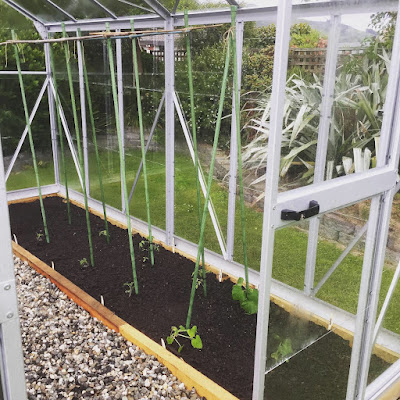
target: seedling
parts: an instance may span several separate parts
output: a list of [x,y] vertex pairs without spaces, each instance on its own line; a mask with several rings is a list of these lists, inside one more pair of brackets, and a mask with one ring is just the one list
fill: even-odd
[[79,259],[80,265],[82,268],[85,268],[89,266],[89,264],[86,258],[82,258],[80,261]]
[[[196,284],[195,286],[196,290],[201,286],[203,285],[204,281],[204,279],[202,274],[203,273],[199,274],[197,279]],[[206,274],[210,273],[211,271],[206,270]],[[193,278],[194,273],[193,271],[192,276]]]
[[175,325],[171,327],[171,334],[167,338],[167,343],[171,345],[175,341],[179,346],[178,352],[181,353],[183,349],[184,345],[179,342],[177,338],[180,337],[190,340],[193,348],[198,349],[202,349],[203,347],[202,341],[200,337],[197,333],[197,326],[195,325],[191,328],[187,329],[181,324],[178,329]]
[[103,230],[99,232],[99,236],[107,236],[107,231],[105,230]]
[[256,314],[258,309],[258,290],[254,288],[255,289],[249,288],[247,291],[243,286],[244,278],[239,278],[237,284],[233,286],[232,291],[232,296],[233,300],[239,301],[242,308],[246,313],[250,315],[252,314]]
[[[277,361],[281,360],[285,360],[285,362],[289,362],[289,359],[286,359],[289,355],[293,353],[293,351],[291,339],[287,338],[285,339],[279,343],[277,350],[273,353],[272,352],[271,357]],[[280,339],[278,335],[276,335],[278,339]]]
[[143,256],[143,260],[142,258],[143,263],[144,263],[150,259],[146,256]]
[[130,298],[135,289],[133,280],[132,282],[125,282],[123,286],[127,286],[127,289],[125,291],[129,296]]
[[44,235],[44,234],[39,232],[37,233],[36,234],[36,240],[40,242],[43,241]]

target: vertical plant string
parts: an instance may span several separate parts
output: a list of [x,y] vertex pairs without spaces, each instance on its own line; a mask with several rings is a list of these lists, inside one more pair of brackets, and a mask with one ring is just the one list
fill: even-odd
[[[231,41],[229,37],[227,39],[226,50],[225,65],[224,70],[221,90],[218,113],[217,118],[215,131],[213,144],[213,148],[208,178],[206,196],[204,205],[200,232],[200,236],[196,261],[195,268],[193,275],[191,293],[189,306],[186,323],[186,328],[189,329],[190,325],[196,288],[200,259],[204,244],[204,235],[207,216],[207,212],[213,178],[213,174],[218,143],[218,140],[220,132],[223,109],[228,77],[231,49]],[[230,31],[227,35],[230,35]]]
[[[139,125],[140,132],[141,150],[142,156],[143,174],[145,194],[146,207],[147,213],[148,227],[149,241],[149,246],[151,265],[154,265],[154,254],[152,233],[151,226],[150,201],[148,187],[147,173],[146,158],[146,153],[144,139],[143,119],[139,76],[137,54],[136,43],[136,39],[132,37],[132,44],[133,60],[135,79],[137,102]],[[134,23],[131,19],[131,25],[132,33],[134,30]]]
[[[116,124],[116,128],[118,140],[120,164],[122,184],[122,188],[124,196],[125,206],[125,211],[127,220],[127,224],[129,243],[132,267],[134,287],[136,295],[139,292],[136,271],[134,252],[132,236],[131,223],[129,207],[129,197],[127,191],[125,161],[123,155],[123,150],[121,132],[119,117],[119,108],[117,90],[115,75],[114,58],[111,41],[109,37],[107,40],[107,46],[109,58],[109,65],[113,98]],[[107,22],[106,26],[106,30],[109,31],[109,25]]]
[[55,96],[56,110],[58,131],[60,139],[61,160],[61,164],[64,177],[64,181],[66,193],[66,198],[68,221],[71,225],[71,213],[70,206],[69,191],[67,171],[65,157],[64,138],[59,107],[60,107],[60,102],[58,92],[58,88],[55,70],[55,66],[53,50],[50,43],[49,48],[50,63],[51,65],[53,83],[55,91]]
[[[195,111],[194,100],[194,91],[193,82],[192,63],[191,50],[189,33],[187,33],[186,37],[187,69],[188,69],[188,79],[190,99],[191,118],[192,126],[192,131],[193,145],[195,161],[196,187],[198,215],[199,231],[201,228],[201,219],[202,215],[201,204],[201,197],[199,177],[199,164],[197,144],[197,128]],[[203,248],[201,256],[202,256],[203,285],[203,292],[205,297],[207,296],[206,275],[205,263],[204,248]],[[185,10],[184,18],[185,28],[189,28],[188,13],[189,11]]]
[[241,222],[242,234],[243,250],[245,273],[245,277],[246,291],[249,291],[248,264],[245,218],[244,191],[243,182],[242,159],[241,139],[240,118],[240,102],[239,95],[240,91],[238,83],[238,65],[237,60],[236,37],[236,21],[237,7],[232,5],[231,9],[232,45],[234,80],[234,91],[235,111],[237,142],[238,169],[239,181],[239,194],[240,202]]
[[[45,234],[47,244],[50,242],[45,211],[42,194],[39,175],[35,149],[34,144],[29,115],[27,104],[24,84],[22,76],[21,67],[18,48],[16,44],[14,44],[15,58],[18,71],[18,75],[25,117],[26,124],[28,129],[28,135],[31,152],[34,171],[39,194],[39,199]],[[16,35],[14,30],[12,30],[12,39],[16,41]]]
[[[79,42],[82,58],[83,74],[85,83],[86,93],[86,97],[89,110],[89,115],[92,132],[92,138],[95,154],[99,184],[101,194],[101,198],[103,209],[104,221],[105,227],[107,244],[110,240],[108,222],[106,208],[105,198],[101,165],[99,153],[98,148],[96,131],[93,111],[93,107],[91,94],[90,90],[87,70],[84,52],[84,47],[82,43],[83,42]],[[81,36],[81,31],[82,30],[78,29],[78,36]]]
[[[68,42],[64,42],[64,48],[67,71],[70,93],[73,115],[78,151],[79,163],[79,167],[82,178],[82,182],[84,199],[85,206],[88,237],[90,256],[91,265],[95,266],[94,259],[91,232],[90,215],[88,205],[88,201],[86,187],[86,175],[84,165],[82,149],[81,144],[79,123],[76,106],[75,98],[75,94],[73,84],[71,68],[70,59],[70,54]],[[63,37],[66,38],[65,23],[62,24]]]

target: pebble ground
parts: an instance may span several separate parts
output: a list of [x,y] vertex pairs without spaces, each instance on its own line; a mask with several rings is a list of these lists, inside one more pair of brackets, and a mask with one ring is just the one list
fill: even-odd
[[25,370],[28,398],[38,400],[43,399],[54,400],[58,399],[125,400],[206,400],[197,395],[194,389],[188,391],[183,384],[152,356],[148,356],[134,345],[128,342],[120,335],[106,327],[87,312],[78,306],[46,278],[38,274],[25,263],[14,257],[18,296],[20,307],[20,317],[25,363]]

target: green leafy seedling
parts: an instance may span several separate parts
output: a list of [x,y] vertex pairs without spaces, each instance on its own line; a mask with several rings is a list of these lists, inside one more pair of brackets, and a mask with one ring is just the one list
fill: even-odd
[[131,296],[134,291],[134,283],[133,281],[131,282],[126,282],[122,285],[125,286],[127,286],[127,289],[125,291],[129,296],[130,298]]
[[99,232],[99,236],[107,236],[107,231],[105,230],[103,230]]
[[80,266],[84,268],[88,267],[89,265],[89,264],[86,258],[81,258],[83,259],[79,260]]
[[243,286],[244,278],[239,278],[238,282],[233,286],[232,291],[232,299],[239,302],[243,310],[249,315],[256,314],[258,310],[258,290],[250,288],[247,291]]
[[39,241],[43,241],[44,234],[39,232],[37,233],[36,234],[36,240]]
[[[271,357],[277,361],[282,360],[286,358],[291,354],[293,353],[293,351],[291,339],[287,338],[285,339],[279,343],[277,350],[273,353],[272,352]],[[286,359],[285,362],[289,362],[289,359]]]
[[190,340],[192,347],[196,349],[202,349],[203,347],[202,341],[200,337],[197,333],[197,326],[195,325],[192,327],[187,329],[182,325],[180,325],[179,328],[175,326],[172,326],[170,336],[167,337],[167,343],[171,345],[175,342],[179,345],[178,351],[180,354],[184,347],[178,340],[178,337],[181,337]]

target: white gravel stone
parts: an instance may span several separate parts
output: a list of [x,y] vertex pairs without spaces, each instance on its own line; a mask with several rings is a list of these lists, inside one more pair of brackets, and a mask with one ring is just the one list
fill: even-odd
[[183,384],[152,356],[148,356],[120,335],[109,329],[73,302],[62,292],[48,280],[34,271],[27,263],[14,258],[20,311],[20,319],[25,361],[25,370],[28,399],[113,400],[163,400],[182,399],[201,400],[194,390],[188,391]]

